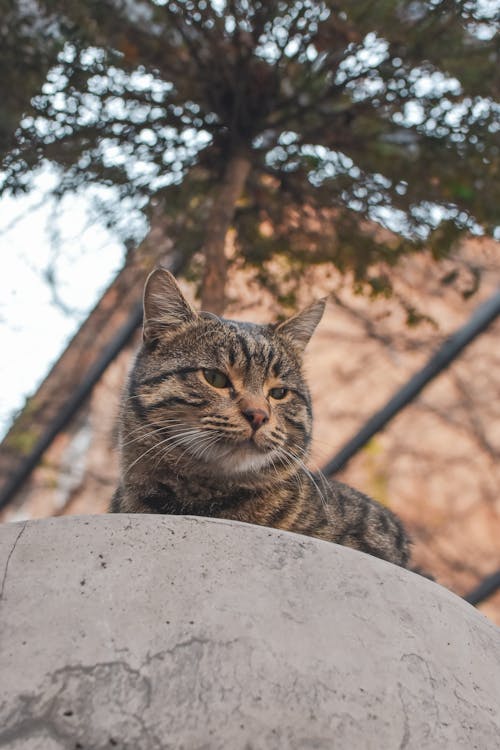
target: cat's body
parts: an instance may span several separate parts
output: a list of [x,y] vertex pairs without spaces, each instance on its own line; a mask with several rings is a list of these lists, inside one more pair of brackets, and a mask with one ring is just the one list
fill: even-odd
[[398,519],[391,512],[363,494],[339,482],[328,482],[312,475],[304,465],[311,439],[312,419],[309,393],[301,369],[301,354],[323,313],[324,302],[319,302],[279,326],[262,326],[219,319],[212,315],[195,313],[185,300],[171,275],[159,268],[149,278],[146,286],[144,344],[133,367],[122,407],[120,447],[121,453],[121,481],[112,503],[111,511],[201,515],[230,519],[288,530],[343,544],[406,567],[409,558],[408,539]]

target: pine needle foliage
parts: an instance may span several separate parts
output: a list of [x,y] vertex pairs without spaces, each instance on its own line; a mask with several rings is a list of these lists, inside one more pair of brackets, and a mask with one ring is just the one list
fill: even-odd
[[[3,104],[3,191],[28,190],[35,171],[50,162],[60,170],[59,194],[91,184],[113,186],[119,199],[129,198],[146,213],[160,205],[170,218],[169,231],[188,261],[201,248],[214,258],[231,226],[238,257],[262,270],[268,259],[282,255],[293,268],[328,262],[370,284],[374,293],[385,293],[384,282],[369,270],[379,261],[394,263],[404,254],[429,248],[437,259],[448,255],[467,232],[494,236],[499,230],[500,66],[495,2],[447,0],[354,0],[334,2],[307,0],[37,0],[38,26],[19,23],[0,59],[8,74],[3,80],[17,95]],[[33,71],[19,87],[15,69]],[[13,14],[26,4],[2,1]],[[225,266],[219,268],[223,286]]]

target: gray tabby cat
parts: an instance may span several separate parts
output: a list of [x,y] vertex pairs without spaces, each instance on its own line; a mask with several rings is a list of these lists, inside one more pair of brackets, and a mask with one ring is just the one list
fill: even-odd
[[111,511],[199,515],[230,519],[282,529],[342,544],[406,567],[409,559],[409,542],[401,523],[389,510],[346,484],[315,478],[304,464],[311,442],[312,416],[310,396],[302,371],[302,353],[323,314],[325,300],[318,301],[294,317],[274,326],[235,322],[192,310],[170,272],[158,267],[147,279],[144,295],[144,341],[131,372],[122,408],[120,438],[121,480],[112,502]]

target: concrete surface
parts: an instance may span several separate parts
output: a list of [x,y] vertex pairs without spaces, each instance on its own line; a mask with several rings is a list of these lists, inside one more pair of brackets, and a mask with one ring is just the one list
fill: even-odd
[[321,541],[238,523],[185,517],[111,515],[47,520],[0,526],[0,747],[10,750],[108,750],[114,747],[135,750],[202,750],[395,749],[495,750],[500,747],[500,630],[463,601],[436,584],[371,557]]

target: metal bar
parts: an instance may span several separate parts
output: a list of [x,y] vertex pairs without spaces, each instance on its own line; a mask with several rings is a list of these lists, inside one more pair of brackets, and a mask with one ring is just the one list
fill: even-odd
[[[59,433],[67,426],[91,393],[95,386],[109,366],[131,339],[133,335],[142,322],[142,303],[136,305],[127,321],[120,329],[116,335],[103,351],[98,359],[91,367],[73,394],[52,421],[39,439],[31,452],[22,462],[18,468],[0,490],[0,510],[8,504],[24,483]],[[183,265],[182,259],[176,256],[168,266],[174,275],[179,272]]]
[[383,429],[390,420],[419,394],[425,386],[447,367],[458,355],[465,348],[495,320],[500,313],[500,291],[497,291],[473,313],[468,322],[449,337],[423,368],[419,371],[400,389],[393,396],[384,407],[374,414],[365,424],[340,450],[321,470],[326,475],[331,475],[344,468],[350,459],[378,432]]
[[480,582],[476,588],[463,597],[465,601],[473,605],[477,605],[488,598],[500,588],[500,570],[487,577],[481,582]]

